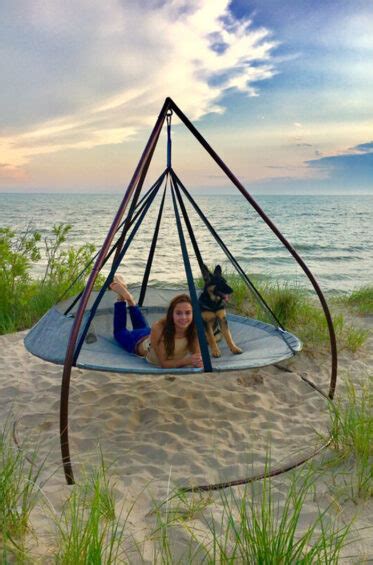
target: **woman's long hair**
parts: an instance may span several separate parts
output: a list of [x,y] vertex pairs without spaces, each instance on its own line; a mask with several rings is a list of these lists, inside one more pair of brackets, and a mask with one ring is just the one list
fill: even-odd
[[[166,316],[162,321],[163,327],[161,338],[164,342],[166,352],[168,359],[173,356],[175,348],[175,326],[173,318],[174,308],[181,303],[187,303],[193,306],[189,295],[185,294],[180,294],[171,301],[167,311]],[[193,345],[194,345],[197,333],[193,317],[192,323],[187,328],[185,336],[187,339],[189,351],[193,351]]]

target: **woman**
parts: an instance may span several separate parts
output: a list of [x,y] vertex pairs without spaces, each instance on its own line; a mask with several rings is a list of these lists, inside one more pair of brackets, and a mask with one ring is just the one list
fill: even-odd
[[[178,295],[170,302],[165,318],[154,323],[151,329],[127,287],[122,277],[116,275],[109,287],[118,294],[118,300],[114,306],[114,337],[123,348],[130,353],[134,353],[145,358],[148,362],[158,365],[163,368],[170,368],[193,367],[199,368],[203,366],[196,329],[193,318],[193,312],[190,297],[185,294]],[[133,328],[132,330],[127,329],[127,308],[129,312]]]

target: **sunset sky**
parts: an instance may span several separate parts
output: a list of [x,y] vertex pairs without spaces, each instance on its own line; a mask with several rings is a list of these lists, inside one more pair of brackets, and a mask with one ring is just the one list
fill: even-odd
[[[126,187],[166,96],[171,96],[250,191],[260,193],[373,192],[373,2],[366,0],[186,0],[163,1],[159,0],[3,0],[1,4],[0,173],[0,191],[120,192]],[[174,167],[185,183],[193,189],[215,192],[227,190],[229,183],[176,118],[173,130]],[[161,137],[149,181],[165,167],[165,142]]]

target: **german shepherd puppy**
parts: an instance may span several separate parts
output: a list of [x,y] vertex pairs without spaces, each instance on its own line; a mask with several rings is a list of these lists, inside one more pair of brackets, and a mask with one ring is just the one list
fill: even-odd
[[239,354],[243,352],[234,342],[228,326],[226,316],[225,303],[233,290],[222,276],[222,270],[219,264],[216,266],[213,275],[208,269],[205,264],[203,267],[204,288],[199,298],[199,304],[202,316],[205,326],[206,335],[213,357],[220,357],[221,353],[217,344],[215,328],[218,326],[226,341],[232,353]]

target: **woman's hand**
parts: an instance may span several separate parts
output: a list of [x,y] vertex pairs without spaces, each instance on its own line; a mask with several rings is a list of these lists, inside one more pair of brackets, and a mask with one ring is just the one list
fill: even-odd
[[203,368],[203,364],[202,357],[200,353],[193,353],[195,354],[191,354],[189,358],[190,360],[191,365],[196,368]]

